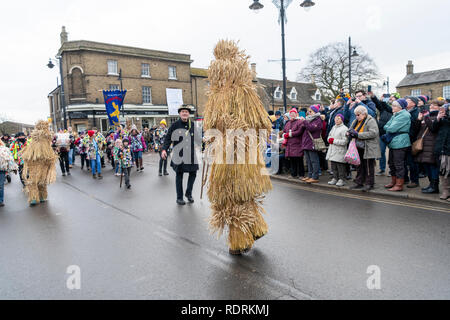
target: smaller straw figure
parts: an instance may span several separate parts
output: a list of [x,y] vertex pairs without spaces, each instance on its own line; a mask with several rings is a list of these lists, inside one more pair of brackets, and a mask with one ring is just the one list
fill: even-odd
[[21,151],[24,162],[23,176],[25,180],[25,192],[27,193],[30,206],[35,206],[38,202],[42,203],[47,201],[47,185],[48,185],[56,181],[56,169],[55,165],[58,159],[58,157],[51,146],[53,135],[49,128],[48,122],[40,120],[36,125],[34,130],[31,135],[31,142]]

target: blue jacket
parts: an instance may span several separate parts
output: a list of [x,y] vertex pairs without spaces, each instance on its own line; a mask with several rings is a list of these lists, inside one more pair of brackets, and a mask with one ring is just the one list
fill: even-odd
[[344,113],[345,121],[346,125],[351,124],[356,120],[356,116],[354,113],[355,109],[359,106],[363,106],[368,110],[368,114],[372,116],[375,120],[376,118],[376,105],[370,100],[366,100],[365,103],[361,102],[354,106],[351,110],[349,104],[346,105]]
[[389,145],[389,149],[399,149],[406,148],[411,146],[411,142],[409,134],[411,126],[411,116],[408,111],[404,110],[394,114],[392,117],[384,127],[384,130],[389,134],[399,134],[395,136]]

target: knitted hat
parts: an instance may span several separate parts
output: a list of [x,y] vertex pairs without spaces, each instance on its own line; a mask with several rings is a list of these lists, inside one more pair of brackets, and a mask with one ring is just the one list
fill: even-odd
[[397,93],[392,93],[391,96],[393,96],[397,99],[400,99],[401,97],[401,95],[400,94],[396,92]]
[[336,115],[336,117],[340,117],[343,122],[345,119],[344,115],[339,113],[339,114]]
[[316,113],[318,113],[320,109],[321,108],[317,105],[313,105],[309,107],[311,108],[310,109],[314,111]]
[[414,102],[415,105],[417,106],[419,99],[416,97],[411,96],[407,96],[406,98],[405,96],[405,99],[409,99]]
[[395,102],[399,103],[402,108],[402,109],[406,109],[406,108],[408,104],[406,100],[407,99],[399,99]]
[[275,116],[281,116],[282,115],[281,111],[277,110],[279,111],[276,111]]
[[292,108],[289,113],[290,114],[294,112],[294,113],[298,114],[298,112],[296,108]]
[[440,101],[444,101],[446,100],[442,97],[438,97],[437,100]]
[[277,120],[275,115],[273,115],[269,116],[269,117],[272,123],[276,121]]
[[160,125],[163,124],[167,126],[167,123],[165,119],[163,119],[162,121],[161,119]]
[[423,95],[422,95],[418,97],[418,99],[422,100],[422,101],[425,105],[428,101],[428,97]]
[[124,144],[124,142],[128,142],[129,144],[129,138],[128,137],[124,137],[122,141]]
[[89,130],[88,133],[89,137],[91,137],[96,133],[92,130]]

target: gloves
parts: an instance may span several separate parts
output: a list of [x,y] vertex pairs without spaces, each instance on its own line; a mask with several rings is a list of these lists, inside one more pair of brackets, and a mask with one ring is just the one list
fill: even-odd
[[328,142],[330,143],[328,144],[333,144],[334,142],[334,138],[329,138]]
[[349,132],[351,137],[354,138],[358,138],[359,134],[358,133],[355,129],[351,129]]
[[289,138],[289,134],[287,133],[284,134],[284,139],[288,139]]

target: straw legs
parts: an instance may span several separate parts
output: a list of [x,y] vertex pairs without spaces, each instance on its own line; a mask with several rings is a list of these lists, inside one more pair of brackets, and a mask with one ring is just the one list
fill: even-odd
[[268,232],[268,228],[267,224],[259,212],[258,214],[255,223],[250,226],[246,226],[230,225],[229,228],[228,244],[229,246],[229,253],[233,255],[240,255],[249,251],[257,240],[265,236]]

